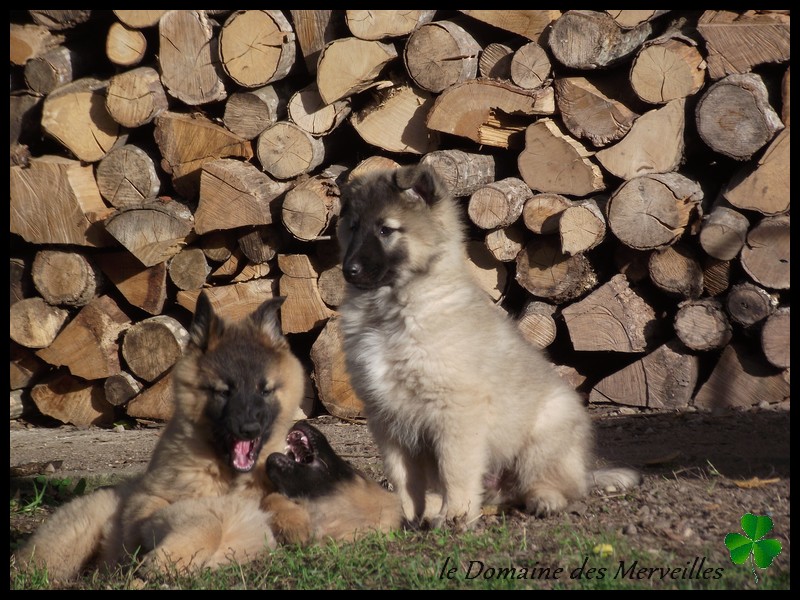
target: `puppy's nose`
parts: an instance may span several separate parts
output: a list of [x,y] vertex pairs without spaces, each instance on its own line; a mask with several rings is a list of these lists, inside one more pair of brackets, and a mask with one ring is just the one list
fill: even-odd
[[343,266],[344,275],[351,278],[359,276],[363,270],[362,265],[358,262],[354,261],[348,263]]

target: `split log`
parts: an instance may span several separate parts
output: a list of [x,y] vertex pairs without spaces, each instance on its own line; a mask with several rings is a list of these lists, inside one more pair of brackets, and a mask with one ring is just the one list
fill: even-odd
[[228,259],[211,273],[211,277],[215,279],[222,278],[229,279],[236,275],[240,268],[245,262],[245,258],[241,249],[237,246],[231,253]]
[[505,296],[508,285],[508,272],[504,264],[496,259],[480,241],[472,240],[467,243],[467,266],[478,284],[489,296],[493,302],[499,303]]
[[53,366],[66,366],[73,375],[88,380],[102,379],[121,372],[118,341],[120,334],[130,326],[131,320],[110,296],[99,296],[82,308],[78,313],[61,331],[49,346],[38,351],[37,356]]
[[278,93],[275,86],[267,85],[260,88],[249,90],[244,90],[230,95],[225,104],[223,119],[226,128],[238,136],[246,140],[252,140],[269,127],[273,125],[281,118],[285,116],[287,103],[284,95]]
[[133,255],[126,251],[95,255],[95,260],[105,275],[115,286],[130,304],[139,308],[153,315],[157,315],[162,312],[167,296],[167,262],[160,262],[151,267],[146,267]]
[[168,10],[114,10],[113,12],[117,19],[130,28],[139,29],[156,26],[160,19]]
[[160,421],[167,421],[173,416],[175,404],[173,389],[172,374],[169,372],[129,401],[125,407],[126,414],[130,417],[142,419],[150,419]]
[[495,160],[493,156],[477,153],[470,153],[459,150],[445,150],[427,153],[420,162],[429,165],[435,170],[442,180],[449,194],[455,197],[469,196],[485,185],[495,180]]
[[237,246],[237,241],[231,232],[220,230],[215,230],[201,236],[199,244],[208,260],[219,263],[227,260],[231,256],[232,250]]
[[125,332],[122,343],[121,352],[130,371],[137,377],[148,382],[152,382],[171,368],[182,355],[188,343],[189,335],[186,329],[174,318],[166,315],[160,315],[141,320],[134,324]]
[[511,61],[510,70],[511,79],[517,85],[525,89],[537,89],[547,84],[550,78],[552,67],[546,52],[537,42],[530,42],[517,49],[514,53]]
[[371,172],[400,168],[400,164],[390,158],[378,155],[373,155],[359,162],[347,175],[346,181],[350,182],[359,177]]
[[128,67],[139,64],[145,56],[147,49],[147,41],[145,36],[139,30],[128,27],[121,23],[116,22],[111,25],[107,34],[105,47],[106,55],[111,62],[119,66]]
[[703,284],[705,293],[712,297],[720,295],[724,293],[729,289],[731,282],[732,261],[726,260],[719,260],[709,256],[702,257],[703,275]]
[[325,304],[331,307],[337,307],[343,302],[346,286],[346,282],[343,275],[341,265],[337,264],[321,272],[318,279],[317,286],[321,297]]
[[315,136],[327,135],[337,128],[351,113],[351,105],[349,99],[340,100],[327,105],[322,99],[315,83],[312,83],[292,94],[287,106],[288,117],[291,121],[309,133]]
[[543,34],[547,31],[551,23],[561,16],[561,11],[553,10],[461,10],[460,12],[470,17],[498,28],[507,31],[520,35],[530,40],[542,43]]
[[240,236],[238,240],[238,246],[242,253],[251,263],[258,264],[264,263],[274,258],[276,254],[277,240],[277,235],[273,226],[268,225],[258,227]]
[[746,282],[732,286],[726,298],[726,309],[732,320],[745,327],[761,322],[774,312],[778,304],[777,297],[762,288],[751,283]]
[[31,274],[36,289],[45,301],[52,305],[60,306],[81,307],[87,304],[93,299],[102,283],[103,279],[99,271],[92,262],[85,254],[75,251],[51,250],[40,250],[36,255],[31,268]]
[[741,265],[750,277],[757,283],[767,288],[787,291],[790,287],[790,216],[766,217],[748,232],[745,244],[741,251],[740,256]]
[[250,163],[232,159],[220,159],[205,163],[201,169],[199,201],[195,216],[195,231],[201,235],[214,230],[226,230],[248,225],[266,225],[272,223],[275,218],[278,208],[276,201],[290,187],[288,183],[276,181]]
[[78,25],[87,22],[91,16],[92,10],[70,10],[53,9],[49,10],[28,10],[34,22],[47,28],[54,31],[62,31],[74,28]]
[[110,79],[106,95],[106,108],[114,120],[123,126],[133,128],[152,122],[156,117],[168,109],[168,101],[158,73],[155,69],[148,67],[141,67],[117,74]]
[[705,82],[706,63],[694,40],[674,30],[670,30],[666,34],[645,42],[633,60],[630,72],[630,80],[632,88],[639,98],[648,103],[660,104],[694,95],[702,88]]
[[254,156],[250,142],[213,123],[208,119],[197,114],[191,115],[172,112],[165,112],[157,117],[154,137],[162,156],[162,168],[171,174],[176,191],[187,198],[196,197],[199,189],[201,168],[207,163],[220,158],[233,157],[248,160]]
[[557,77],[554,83],[556,99],[563,123],[573,136],[587,140],[597,147],[603,147],[623,137],[629,130],[639,115],[628,107],[627,103],[615,97],[608,96],[605,91],[609,85],[608,75],[602,78],[570,77]]
[[287,193],[282,206],[282,221],[288,231],[299,240],[306,241],[314,240],[327,230],[339,212],[339,200],[340,192],[336,182],[336,173],[327,172],[310,178],[299,183]]
[[[277,296],[277,280],[263,278],[237,284],[216,286],[202,290],[207,295],[214,310],[217,315],[230,319],[238,320],[246,317],[258,308],[265,300]],[[193,313],[201,290],[190,291],[178,291],[177,296],[177,303]]]
[[591,250],[596,247],[606,238],[606,222],[601,207],[605,206],[607,197],[597,197],[574,203],[561,213],[558,223],[562,251],[568,255],[573,255]]
[[520,178],[510,177],[484,185],[471,195],[468,206],[468,214],[473,223],[483,229],[494,229],[508,226],[517,221],[521,214],[526,201],[532,196],[531,190]]
[[592,389],[589,396],[589,403],[605,403],[610,402],[632,406],[671,410],[684,408],[689,405],[698,379],[699,369],[699,357],[685,353],[678,341],[674,340],[662,345],[641,359],[601,380]]
[[448,88],[438,96],[428,116],[427,125],[429,129],[468,138],[477,143],[504,148],[514,145],[514,137],[520,137],[521,133],[530,122],[530,116],[554,114],[555,106],[553,88],[548,86],[537,90],[525,90],[508,82],[488,79],[466,81]]
[[522,214],[524,224],[531,232],[539,234],[552,234],[558,232],[560,215],[568,207],[572,206],[572,202],[562,195],[553,193],[542,193],[534,195],[525,202]]
[[72,82],[88,72],[88,67],[86,53],[83,48],[73,48],[61,45],[51,49],[38,56],[34,57],[25,63],[24,76],[28,89],[45,96],[57,88]]
[[477,77],[478,59],[481,48],[477,41],[465,30],[453,21],[444,20],[424,24],[416,29],[409,37],[404,46],[403,60],[407,71],[414,82],[423,89],[431,92],[438,93],[456,84]]
[[31,397],[39,412],[65,423],[69,423],[80,427],[93,426],[109,426],[114,420],[114,407],[105,400],[102,382],[88,382],[63,372],[56,374],[31,389]]
[[128,372],[122,371],[118,373],[110,376],[104,381],[104,389],[106,400],[114,406],[124,406],[130,400],[142,391],[143,385]]
[[613,193],[606,208],[608,224],[616,237],[629,247],[640,250],[660,248],[674,243],[682,236],[690,221],[697,212],[704,193],[698,183],[678,173],[665,174],[653,174],[635,178],[624,183]]
[[650,21],[660,16],[669,12],[669,10],[609,10],[604,11],[609,14],[619,26],[625,29],[633,28],[645,22]]
[[334,317],[329,319],[311,348],[310,357],[314,368],[312,378],[315,384],[320,402],[329,413],[340,418],[351,419],[363,416],[364,406],[351,387],[342,346],[342,336],[339,319]]
[[761,331],[761,345],[764,355],[770,364],[778,368],[785,369],[790,368],[790,306],[785,306],[778,309],[771,315],[767,319]]
[[239,273],[231,279],[231,283],[235,283],[244,282],[269,276],[273,270],[268,263],[264,262],[262,263],[254,264],[248,263],[244,265]]
[[31,350],[20,345],[10,340],[10,390],[18,390],[24,388],[30,388],[36,381],[39,378],[50,369],[49,365],[36,356]]
[[177,288],[181,290],[198,289],[202,288],[211,270],[207,262],[203,251],[199,248],[184,248],[169,260],[169,264],[168,271],[170,278]]
[[790,69],[787,65],[786,71],[782,79],[781,90],[782,107],[781,114],[781,118],[786,127],[790,127]]
[[69,313],[65,310],[48,304],[40,297],[33,297],[18,301],[10,307],[10,338],[22,346],[29,348],[44,348],[50,345],[56,337],[69,317]]
[[185,244],[189,242],[193,233],[194,223],[192,214],[186,205],[169,199],[146,203],[138,207],[119,209],[105,221],[106,230],[145,266],[149,267],[166,260],[178,253]]
[[171,10],[164,14],[159,21],[159,62],[162,83],[169,94],[188,105],[193,106],[223,100],[227,97],[218,50],[218,38],[215,34],[212,22],[204,11],[192,10]]
[[10,420],[15,420],[23,416],[24,411],[24,405],[23,396],[28,394],[27,390],[18,389],[10,391]]
[[790,57],[790,18],[788,14],[765,14],[761,11],[746,11],[742,13],[723,10],[706,10],[697,22],[697,30],[705,41],[709,76],[716,80],[730,74],[750,72],[754,66],[767,63],[778,63],[788,61]]
[[579,69],[597,69],[612,66],[633,54],[651,34],[653,28],[648,21],[630,29],[622,29],[607,13],[585,10],[571,10],[566,12],[553,23],[548,39],[551,52],[560,63],[567,67]]
[[584,351],[643,352],[647,350],[657,324],[655,312],[652,306],[631,288],[624,274],[617,274],[606,283],[581,300],[563,308],[562,314],[575,350]]
[[487,233],[484,242],[487,248],[496,259],[502,262],[509,262],[515,260],[517,256],[524,246],[526,238],[525,230],[517,224],[513,224],[507,227],[497,229]]
[[720,260],[730,260],[735,258],[745,243],[747,232],[750,226],[748,219],[742,213],[722,204],[718,204],[712,208],[702,225],[699,237],[699,242],[706,254]]
[[334,314],[325,304],[320,296],[317,285],[318,273],[312,265],[308,256],[301,254],[278,254],[278,265],[282,275],[279,283],[280,295],[285,296],[286,300],[281,308],[281,325],[283,334],[307,332],[319,327]]
[[97,186],[104,199],[115,208],[122,208],[140,206],[158,195],[161,183],[156,168],[154,160],[141,147],[127,144],[113,150],[97,165],[96,174]]
[[668,294],[680,296],[687,298],[696,298],[701,295],[703,288],[703,271],[698,258],[690,245],[683,243],[678,243],[651,253],[649,261],[649,272],[651,281],[659,288]]
[[531,240],[516,258],[516,281],[525,289],[535,296],[547,299],[556,304],[560,304],[578,298],[598,284],[597,276],[589,260],[582,254],[571,256],[562,254],[559,241],[549,236],[542,236]]
[[754,210],[766,215],[773,215],[788,212],[790,204],[790,192],[789,181],[785,174],[790,173],[790,128],[786,127],[772,141],[756,164],[747,164],[735,175],[721,193],[733,205],[744,210]]
[[330,41],[321,51],[317,68],[317,83],[320,94],[325,103],[329,104],[365,90],[374,85],[383,67],[398,56],[396,49],[393,45],[378,41],[366,41],[351,36]]
[[339,11],[327,10],[290,10],[296,38],[309,74],[315,77],[320,53],[324,46],[338,37],[337,27]]
[[605,183],[599,167],[590,160],[591,153],[586,147],[563,131],[559,124],[551,118],[544,118],[527,127],[525,134],[525,148],[518,158],[518,165],[521,176],[531,189],[540,191],[579,196],[585,196],[605,189]]
[[733,342],[725,348],[709,379],[700,388],[695,397],[694,404],[697,408],[706,410],[732,408],[741,408],[746,409],[764,402],[778,403],[789,397],[790,391],[789,385],[780,373],[741,343]]
[[64,42],[64,35],[54,34],[47,28],[36,24],[26,24],[10,23],[10,64],[20,66],[24,66],[26,62],[37,57],[58,46]]
[[10,231],[19,235],[29,242],[40,244],[52,243],[59,244],[72,244],[80,246],[107,246],[113,244],[113,240],[106,233],[101,223],[109,212],[97,188],[92,166],[83,166],[77,161],[55,156],[32,157],[28,169],[13,165],[10,170]]
[[116,146],[125,143],[127,135],[105,108],[105,98],[107,82],[91,78],[84,78],[62,86],[50,93],[44,100],[41,125],[43,130],[71,152],[80,160],[86,162],[95,162],[103,158]]
[[399,37],[409,35],[422,25],[432,20],[436,11],[432,10],[345,10],[345,19],[348,27],[355,37],[365,40],[379,40],[392,37]]
[[295,63],[295,36],[291,25],[280,10],[236,10],[228,17],[219,34],[218,40],[220,61],[226,73],[240,86],[252,88],[261,87],[286,77]]
[[492,42],[487,45],[480,54],[478,64],[478,72],[481,77],[510,80],[511,78],[511,63],[513,59],[514,51],[512,48],[502,43]]
[[762,78],[755,73],[729,75],[708,87],[698,102],[695,112],[697,130],[702,140],[714,151],[740,161],[748,160],[774,137],[775,133],[785,128],[778,115],[769,103],[768,92]]
[[278,179],[290,179],[312,171],[321,164],[325,156],[325,146],[320,138],[316,138],[295,124],[287,121],[280,121],[265,130],[257,137],[256,153],[264,171]]
[[680,303],[674,318],[674,330],[681,342],[691,350],[706,351],[722,348],[730,342],[732,335],[732,327],[723,309],[722,303],[712,298],[703,298],[696,300],[689,300]]
[[677,99],[669,102],[661,108],[648,111],[637,119],[623,139],[615,144],[597,152],[595,156],[598,162],[610,173],[624,180],[628,180],[650,173],[667,173],[677,170],[682,163],[684,147],[685,111],[685,99]]
[[545,348],[551,344],[556,338],[557,330],[555,321],[553,317],[556,307],[553,305],[538,301],[528,301],[523,308],[517,322],[517,327],[526,339],[532,344],[540,348]]

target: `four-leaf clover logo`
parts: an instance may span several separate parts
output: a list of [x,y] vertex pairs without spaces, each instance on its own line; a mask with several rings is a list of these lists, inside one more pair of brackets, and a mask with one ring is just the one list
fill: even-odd
[[[739,565],[743,564],[752,556],[751,563],[765,570],[782,550],[781,543],[776,539],[762,539],[767,533],[773,529],[773,522],[769,516],[757,516],[747,512],[741,519],[741,526],[746,535],[744,536],[738,533],[730,533],[726,535],[724,542],[730,552],[732,563]],[[758,580],[754,565],[752,568],[756,584]]]

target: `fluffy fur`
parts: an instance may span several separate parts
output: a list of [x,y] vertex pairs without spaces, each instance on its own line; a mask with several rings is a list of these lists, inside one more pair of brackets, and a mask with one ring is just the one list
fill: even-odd
[[19,567],[46,567],[51,579],[72,579],[89,566],[116,567],[134,556],[145,559],[144,570],[192,569],[215,566],[231,561],[246,562],[276,543],[271,528],[277,523],[291,531],[293,514],[273,514],[261,499],[274,489],[266,475],[265,464],[267,455],[282,448],[294,414],[302,399],[304,384],[303,370],[281,333],[276,313],[283,299],[270,299],[241,322],[227,322],[216,316],[204,293],[199,296],[187,350],[173,370],[175,409],[156,446],[145,473],[113,488],[106,488],[76,499],[58,510],[15,555]]
[[352,385],[365,405],[368,426],[380,448],[386,473],[400,497],[405,518],[412,522],[471,524],[479,517],[485,500],[518,503],[537,516],[560,511],[572,500],[584,496],[592,483],[614,482],[624,487],[636,483],[638,475],[625,469],[592,474],[587,467],[593,442],[590,420],[580,397],[559,378],[539,350],[524,339],[513,322],[494,306],[466,268],[463,227],[457,206],[432,168],[422,165],[369,174],[351,183],[342,192],[342,207],[337,229],[348,292],[340,309],[347,365]]

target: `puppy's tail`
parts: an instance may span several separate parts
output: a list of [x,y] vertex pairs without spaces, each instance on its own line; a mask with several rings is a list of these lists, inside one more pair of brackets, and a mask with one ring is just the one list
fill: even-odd
[[642,480],[641,474],[637,471],[630,468],[618,467],[616,468],[603,468],[597,469],[589,473],[588,478],[588,484],[590,488],[601,488],[599,489],[613,488],[618,491],[632,488],[641,484]]

